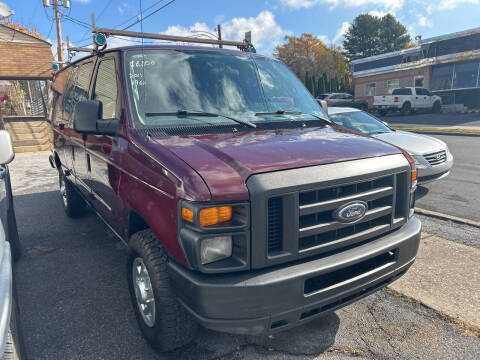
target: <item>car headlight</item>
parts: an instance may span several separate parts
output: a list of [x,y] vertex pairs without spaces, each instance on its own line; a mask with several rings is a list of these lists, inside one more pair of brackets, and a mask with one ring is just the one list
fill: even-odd
[[217,237],[206,238],[201,241],[201,247],[200,251],[201,261],[203,265],[207,264],[221,260],[226,259],[232,256],[232,236],[215,236]]

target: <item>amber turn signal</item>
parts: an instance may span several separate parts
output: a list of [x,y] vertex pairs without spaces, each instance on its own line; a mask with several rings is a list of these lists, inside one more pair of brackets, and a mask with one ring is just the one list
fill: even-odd
[[181,214],[182,214],[182,218],[187,221],[191,223],[193,223],[193,211],[189,209],[185,208],[182,207]]
[[232,206],[223,206],[221,207],[212,207],[201,209],[199,213],[199,222],[200,226],[204,227],[213,225],[221,223],[228,221],[232,219]]
[[414,185],[417,180],[418,170],[416,169],[414,169],[411,174],[411,182],[412,186]]

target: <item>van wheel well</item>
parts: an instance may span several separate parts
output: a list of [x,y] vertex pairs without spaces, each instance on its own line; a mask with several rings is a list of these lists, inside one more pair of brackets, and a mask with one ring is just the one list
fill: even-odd
[[61,162],[58,154],[55,150],[54,155],[54,160],[56,168],[59,169],[61,168]]
[[128,217],[127,228],[127,232],[128,238],[135,233],[150,228],[149,226],[142,217],[135,212],[134,211],[130,211]]

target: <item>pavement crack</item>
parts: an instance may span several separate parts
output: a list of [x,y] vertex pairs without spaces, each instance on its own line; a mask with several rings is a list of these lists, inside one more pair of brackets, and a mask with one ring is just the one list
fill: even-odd
[[[396,347],[391,340],[391,336],[389,333],[383,326],[377,318],[375,314],[375,312],[371,305],[367,304],[366,307],[368,311],[372,317],[376,326],[384,333],[386,341],[392,349],[397,359],[401,358],[401,353]],[[379,299],[375,300],[378,304],[379,300]]]

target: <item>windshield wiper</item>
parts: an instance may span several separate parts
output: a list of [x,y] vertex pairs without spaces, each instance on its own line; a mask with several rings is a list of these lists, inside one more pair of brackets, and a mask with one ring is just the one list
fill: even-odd
[[218,117],[222,117],[231,120],[240,124],[246,125],[251,127],[256,128],[255,124],[247,120],[243,120],[232,117],[227,115],[207,112],[200,111],[194,110],[185,110],[181,109],[176,112],[168,112],[160,113],[162,112],[154,113],[146,113],[146,117],[165,116],[170,116],[174,115],[179,116],[199,116]]
[[314,117],[327,123],[333,125],[332,121],[326,118],[319,116],[315,114],[307,113],[300,111],[283,110],[281,109],[274,112],[258,112],[255,114],[256,116],[271,115],[308,115]]

